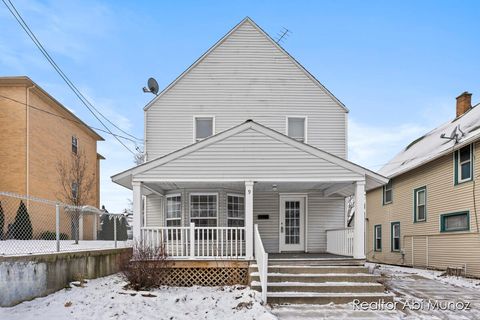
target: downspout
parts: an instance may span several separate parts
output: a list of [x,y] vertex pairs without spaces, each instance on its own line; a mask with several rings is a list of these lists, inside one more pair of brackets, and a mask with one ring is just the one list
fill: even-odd
[[32,86],[26,87],[26,141],[26,175],[25,179],[26,185],[26,192],[27,198],[30,194],[29,183],[29,171],[30,173],[29,161],[30,133],[29,123],[30,123],[29,119],[30,101],[30,89],[34,88],[35,84],[30,85]]

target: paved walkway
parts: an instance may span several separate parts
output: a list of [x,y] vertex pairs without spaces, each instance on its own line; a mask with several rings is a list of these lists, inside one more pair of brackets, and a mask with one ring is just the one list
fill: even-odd
[[[427,278],[413,272],[416,269],[395,268],[391,269],[386,268],[375,272],[385,274],[385,285],[389,290],[397,295],[395,299],[397,306],[397,311],[355,311],[352,304],[340,305],[328,305],[322,306],[318,305],[286,306],[273,306],[272,311],[280,320],[289,319],[409,319],[433,319],[437,320],[452,319],[480,319],[480,285],[472,288],[462,287],[445,283],[438,279]],[[471,310],[435,310],[426,306],[428,299],[432,303],[439,302],[443,305],[447,302],[461,302],[457,306],[462,307],[469,302]],[[413,308],[418,307],[420,303],[424,302],[423,309],[415,310],[402,307],[408,302]]]

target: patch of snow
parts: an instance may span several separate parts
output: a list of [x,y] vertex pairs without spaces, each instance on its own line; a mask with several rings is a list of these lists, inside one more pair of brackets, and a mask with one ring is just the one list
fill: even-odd
[[142,291],[124,290],[123,288],[126,283],[119,275],[114,275],[89,281],[81,287],[74,286],[70,289],[65,289],[42,298],[38,298],[9,308],[0,308],[0,319],[17,320],[31,320],[46,319],[50,320],[65,319],[89,320],[96,319],[216,319],[243,319],[272,320],[277,318],[271,314],[268,308],[261,305],[259,293],[244,286],[218,287],[190,287],[186,288],[174,287],[165,287],[146,292]]
[[[56,240],[15,240],[9,239],[9,240],[0,240],[0,256],[14,256],[38,254],[52,253],[56,252]],[[88,250],[92,250],[111,249],[115,248],[115,241],[89,240],[79,240],[79,244],[75,244],[73,240],[60,240],[60,252],[70,252]],[[132,247],[132,241],[117,241],[117,248]]]
[[414,268],[372,263],[367,262],[366,265],[369,269],[377,274],[385,274],[391,276],[393,275],[398,276],[406,275],[410,274],[414,274],[428,279],[437,280],[443,283],[465,288],[476,288],[480,289],[480,279],[475,279],[462,277],[442,275],[445,273],[442,271],[430,270]]

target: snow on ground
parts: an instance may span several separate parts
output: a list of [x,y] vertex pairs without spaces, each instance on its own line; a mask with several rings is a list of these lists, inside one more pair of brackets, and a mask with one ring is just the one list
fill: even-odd
[[[0,256],[11,256],[20,255],[39,254],[56,252],[56,240],[4,240],[0,242]],[[60,240],[60,251],[63,252],[79,251],[84,250],[109,249],[115,248],[115,241],[87,240],[79,240],[79,244],[75,244],[73,240]],[[132,247],[132,241],[117,241],[117,248]]]
[[77,287],[80,283],[73,283],[72,288],[59,291],[46,297],[40,298],[9,308],[0,308],[0,319],[16,320],[45,319],[51,320],[66,319],[88,320],[99,319],[216,319],[250,319],[265,320],[276,319],[267,308],[261,305],[259,293],[244,286],[222,287],[192,287],[186,288],[166,287],[146,292],[122,289],[126,283],[119,274],[87,281],[83,287]]
[[478,288],[480,291],[480,279],[476,279],[460,277],[443,275],[445,273],[442,271],[430,270],[414,268],[372,263],[366,263],[366,265],[370,270],[378,274],[395,275],[399,276],[404,275],[417,275],[425,278],[439,281],[443,283],[465,288]]

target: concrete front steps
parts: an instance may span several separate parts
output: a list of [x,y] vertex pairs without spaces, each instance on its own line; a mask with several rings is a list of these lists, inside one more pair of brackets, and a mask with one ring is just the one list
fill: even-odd
[[[273,261],[274,265],[269,265],[268,273],[267,294],[268,303],[281,304],[327,304],[332,302],[339,304],[351,302],[356,299],[366,302],[381,301],[389,302],[393,301],[393,294],[385,293],[385,287],[378,281],[382,278],[369,273],[368,269],[362,265],[324,265],[326,264],[315,265],[311,260],[309,265],[303,265],[303,261],[297,261],[296,265],[283,265]],[[252,289],[261,291],[261,286],[257,266],[253,263],[250,267],[250,280]]]

